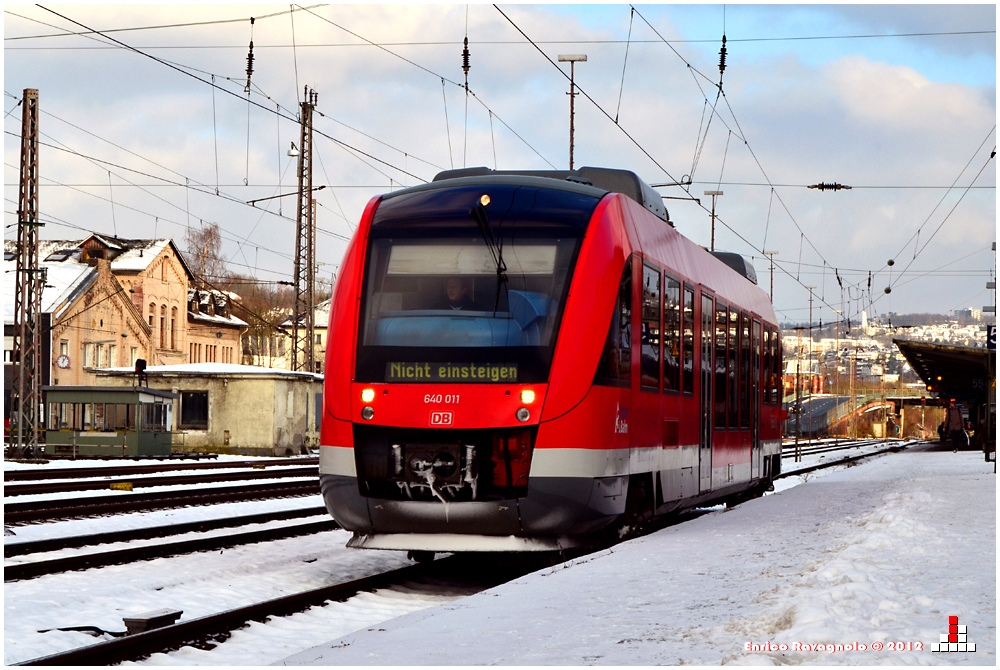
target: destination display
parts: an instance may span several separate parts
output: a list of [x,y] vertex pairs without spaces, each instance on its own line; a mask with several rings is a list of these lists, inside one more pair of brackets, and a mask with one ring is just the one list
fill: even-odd
[[518,367],[516,363],[453,363],[431,362],[387,362],[386,367],[386,382],[401,382],[410,383],[417,382],[440,383],[516,383],[518,379]]

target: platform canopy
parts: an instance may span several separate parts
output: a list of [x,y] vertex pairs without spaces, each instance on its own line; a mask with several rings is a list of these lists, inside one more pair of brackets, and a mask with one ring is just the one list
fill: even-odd
[[931,391],[944,398],[981,403],[987,401],[989,389],[995,387],[995,351],[984,348],[949,345],[894,339],[893,342]]

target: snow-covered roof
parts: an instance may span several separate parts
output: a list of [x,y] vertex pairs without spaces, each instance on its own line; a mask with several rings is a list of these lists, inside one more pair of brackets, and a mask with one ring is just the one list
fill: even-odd
[[[314,317],[314,323],[317,328],[327,328],[331,310],[332,298],[315,305],[313,311]],[[282,327],[290,328],[293,324],[292,314],[288,314],[281,323]]]
[[119,250],[124,249],[118,242],[120,241],[114,237],[106,237],[96,234],[94,234],[90,237],[97,240],[109,248]]
[[[94,266],[81,261],[80,247],[88,240],[94,239],[118,253],[109,261],[112,273],[142,271],[167,247],[173,244],[168,238],[150,240],[138,239],[123,239],[100,236],[95,234],[85,240],[38,240],[39,265],[47,271],[42,300],[42,313],[53,313],[97,279],[97,271]],[[14,294],[16,287],[16,256],[11,260],[4,260],[4,323],[13,323],[14,311]],[[246,326],[246,322],[234,317],[211,322],[219,325]],[[4,253],[17,254],[16,241],[4,239]],[[187,272],[187,267],[182,256],[178,253],[178,257]]]
[[[256,366],[211,362],[195,363],[149,366],[145,369],[148,375],[180,375],[203,376],[228,376],[261,375],[300,377],[307,377],[319,381],[323,381],[323,375],[314,373]],[[135,370],[131,367],[108,368],[96,369],[95,373],[116,375],[123,374],[133,374]]]
[[233,300],[238,300],[239,296],[230,292],[214,289],[188,288],[188,304],[197,302],[199,311],[189,310],[188,317],[190,321],[206,324],[236,327],[243,327],[248,326],[247,322],[231,314],[231,304]]
[[[40,267],[46,270],[46,282],[43,288],[41,313],[50,313],[67,303],[69,299],[90,285],[98,277],[96,268],[77,262],[50,262],[40,261]],[[4,319],[6,324],[12,324],[14,318],[16,279],[16,260],[4,260],[3,265],[4,275],[3,279],[4,291]]]
[[211,315],[199,312],[195,312],[188,310],[188,316],[189,320],[198,323],[239,327],[246,327],[250,324],[235,316],[231,315],[226,316],[216,315]]
[[[89,240],[93,239],[111,250],[109,256],[112,272],[138,272],[146,269],[158,254],[173,243],[170,238],[152,239],[124,239],[94,234],[84,240],[39,240],[39,259],[43,261],[55,252],[62,251],[72,252],[77,251]],[[16,252],[16,243],[12,240],[5,240],[5,251]],[[58,262],[80,262],[80,255],[78,253]],[[186,271],[190,272],[182,255],[178,251],[177,255]]]
[[159,239],[157,240],[116,240],[128,245],[122,253],[111,260],[111,267],[113,272],[117,271],[128,272],[133,271],[137,272],[146,269],[162,250],[171,244],[169,239]]

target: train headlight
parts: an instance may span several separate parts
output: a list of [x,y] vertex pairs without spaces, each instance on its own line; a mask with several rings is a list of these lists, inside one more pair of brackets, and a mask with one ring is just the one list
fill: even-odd
[[483,194],[480,199],[480,202],[483,207],[490,205],[491,200],[488,194]]
[[375,397],[375,390],[371,388],[367,388],[362,390],[361,394],[361,398],[363,402],[368,403],[372,402]]
[[363,419],[368,420],[372,419],[374,414],[374,409],[370,406],[365,406],[361,411],[361,415]]
[[520,396],[522,403],[526,404],[530,404],[534,402],[536,396],[534,390],[526,389],[522,390]]
[[528,421],[530,417],[530,411],[525,407],[520,407],[516,412],[516,417],[518,421],[524,422]]

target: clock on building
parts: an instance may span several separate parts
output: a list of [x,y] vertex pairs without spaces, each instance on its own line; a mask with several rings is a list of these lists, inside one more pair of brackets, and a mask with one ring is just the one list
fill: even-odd
[[57,367],[64,369],[68,369],[70,366],[70,359],[68,355],[63,354],[58,357],[56,361]]

